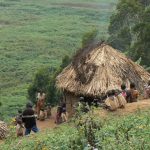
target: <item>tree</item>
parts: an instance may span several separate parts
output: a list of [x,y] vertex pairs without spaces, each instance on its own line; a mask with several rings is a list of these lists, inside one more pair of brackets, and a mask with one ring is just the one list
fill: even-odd
[[55,83],[57,75],[61,72],[63,68],[67,66],[70,62],[70,60],[69,56],[65,56],[62,60],[62,61],[61,65],[57,68],[53,67],[45,68],[40,69],[36,74],[33,81],[30,85],[28,89],[28,94],[29,100],[31,100],[34,104],[36,101],[36,95],[39,90],[41,90],[45,92],[46,94],[46,102],[52,104],[50,105],[55,105],[60,99],[60,98],[62,95],[61,91],[60,91],[56,88]]
[[142,11],[143,7],[137,0],[120,0],[118,4],[116,9],[116,13],[113,14],[110,19],[110,24],[108,30],[110,36],[108,40],[110,44],[111,43],[113,47],[118,48],[116,49],[124,50],[128,49],[136,37],[135,36],[132,32],[132,29],[136,23],[140,22],[140,15]]
[[47,92],[48,81],[52,78],[50,77],[53,76],[53,75],[56,70],[56,68],[52,67],[48,68],[43,68],[38,71],[35,76],[32,85],[31,83],[28,89],[28,95],[30,100],[35,103],[36,101],[36,96],[37,92],[39,92],[41,90],[45,92]]
[[94,42],[98,32],[98,30],[96,29],[93,30],[88,32],[83,35],[82,40],[82,48],[84,48],[89,47],[92,43],[93,45],[93,41]]
[[132,48],[131,55],[132,56],[137,60],[139,57],[140,55],[141,59],[141,64],[143,65],[150,66],[150,7],[148,8],[144,11],[144,12],[142,16],[142,22],[136,25],[135,24],[134,31],[134,32],[137,36],[137,40],[133,46]]
[[149,11],[150,1],[148,0],[119,0],[119,2],[117,5],[116,12],[111,16],[110,20],[110,24],[108,29],[110,37],[109,37],[108,41],[112,46],[125,52],[135,61],[141,57],[142,61],[141,60],[142,65],[149,65],[150,67],[150,63],[149,54],[150,56],[149,47],[149,33],[150,27],[149,29],[150,23],[150,16]]

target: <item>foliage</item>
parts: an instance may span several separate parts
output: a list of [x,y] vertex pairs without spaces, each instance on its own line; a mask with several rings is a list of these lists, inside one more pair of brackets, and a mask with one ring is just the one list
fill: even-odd
[[41,91],[46,93],[46,101],[52,105],[54,105],[59,101],[61,96],[61,92],[56,89],[55,84],[56,76],[61,72],[63,68],[67,66],[70,61],[70,58],[67,56],[65,56],[62,60],[62,62],[59,68],[53,68],[55,67],[47,68],[43,68],[37,72],[34,79],[32,85],[31,83],[28,89],[28,92],[29,98],[31,101],[35,103],[37,100],[37,92]]
[[134,32],[137,36],[137,40],[132,48],[133,50],[134,48],[134,53],[132,53],[133,57],[137,60],[140,55],[142,58],[141,63],[145,65],[150,66],[150,48],[149,50],[150,46],[150,35],[149,37],[150,33],[150,7],[149,7],[147,8],[146,8],[142,15],[142,19],[141,23],[137,24],[134,28]]
[[51,149],[56,150],[93,150],[93,144],[96,149],[106,150],[104,149],[110,150],[114,149],[123,150],[150,150],[150,140],[149,136],[150,126],[150,110],[144,111],[139,111],[134,114],[131,114],[127,116],[118,117],[118,116],[112,114],[108,118],[104,118],[93,114],[94,112],[90,112],[87,114],[81,116],[75,120],[75,126],[74,123],[65,124],[53,130],[49,130],[42,133],[36,134],[29,137],[26,137],[22,139],[13,138],[13,140],[7,139],[5,143],[0,145],[0,149],[6,150],[7,149],[17,150],[21,149],[28,150],[43,150],[47,150]]
[[28,92],[29,98],[31,101],[35,103],[37,99],[36,100],[37,95],[37,91],[38,93],[40,90],[46,93],[47,91],[48,83],[51,79],[56,70],[56,68],[43,68],[37,72],[34,79],[32,85],[31,83],[28,89]]
[[149,47],[150,47],[149,43],[150,25],[150,21],[149,23],[150,17],[150,1],[148,0],[120,0],[117,5],[116,11],[117,12],[112,15],[110,19],[109,32],[110,36],[108,40],[114,47],[119,49],[121,50],[128,51],[129,56],[135,61],[141,57],[141,64],[146,66],[149,67],[150,61],[149,57],[150,57]]
[[0,100],[3,104],[0,109],[1,112],[3,112],[5,118],[9,116],[13,116],[18,108],[23,108],[27,100],[27,90],[32,81],[34,75],[42,68],[58,68],[61,63],[62,58],[66,55],[72,56],[75,52],[82,44],[81,38],[85,32],[93,30],[95,28],[99,29],[98,37],[108,37],[107,30],[108,25],[109,21],[109,17],[117,0],[91,0],[44,0],[30,0],[26,1],[22,0],[2,0],[0,3],[0,72]]
[[82,38],[82,48],[88,47],[89,45],[93,43],[98,33],[98,30],[95,29],[91,31],[84,34]]

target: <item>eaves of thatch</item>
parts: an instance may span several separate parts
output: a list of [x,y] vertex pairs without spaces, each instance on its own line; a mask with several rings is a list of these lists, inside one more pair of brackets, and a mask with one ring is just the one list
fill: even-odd
[[126,85],[129,85],[133,81],[136,85],[138,90],[142,91],[145,83],[150,79],[150,75],[146,70],[145,72],[144,68],[137,64],[133,62],[133,61],[117,50],[108,45],[104,44],[101,44],[101,45],[87,52],[86,54],[82,55],[82,51],[81,53],[82,57],[78,57],[78,60],[74,61],[63,70],[57,77],[56,82],[56,86],[61,89],[75,94],[76,95],[93,96],[97,96],[101,95],[101,94],[113,89],[120,89],[120,87],[122,83],[126,83]]

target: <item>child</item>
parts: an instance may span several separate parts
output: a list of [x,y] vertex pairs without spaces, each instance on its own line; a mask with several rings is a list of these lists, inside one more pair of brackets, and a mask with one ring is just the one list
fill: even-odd
[[69,121],[68,120],[68,115],[66,111],[66,103],[63,103],[62,106],[62,110],[61,117],[63,122]]
[[51,106],[49,104],[46,109],[47,113],[47,118],[50,119],[51,115]]
[[61,123],[61,119],[62,107],[60,106],[57,107],[57,112],[55,122],[57,124]]
[[150,98],[150,80],[149,80],[147,85],[145,86],[145,90],[144,93],[145,91],[144,96],[146,99]]
[[22,110],[20,109],[18,109],[18,113],[16,117],[15,118],[15,125],[17,125],[17,120],[22,120]]
[[126,99],[127,95],[126,85],[124,84],[122,84],[121,87],[122,93],[121,91],[122,96]]
[[18,118],[16,121],[17,123],[16,127],[16,131],[17,137],[22,137],[23,135],[23,129],[24,127],[22,123],[22,120]]
[[40,121],[44,121],[45,119],[45,113],[44,109],[41,109],[40,112],[39,119]]
[[134,83],[131,83],[130,86],[130,90],[128,92],[129,94],[127,96],[127,102],[132,103],[133,102],[137,102],[138,96],[139,96],[139,92],[137,91]]

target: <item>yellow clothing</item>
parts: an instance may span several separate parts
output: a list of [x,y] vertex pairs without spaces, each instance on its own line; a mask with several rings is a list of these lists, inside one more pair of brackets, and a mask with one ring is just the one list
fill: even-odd
[[68,120],[68,113],[66,112],[67,113],[62,113],[61,116],[63,122],[67,122]]
[[119,108],[124,108],[127,102],[123,95],[121,94],[120,93],[117,97],[119,106]]
[[105,101],[105,105],[108,106],[109,109],[113,111],[117,110],[117,109],[119,106],[118,99],[114,96],[110,97],[108,97]]

